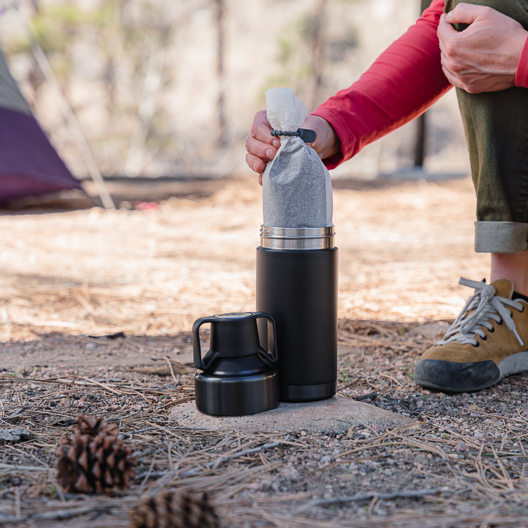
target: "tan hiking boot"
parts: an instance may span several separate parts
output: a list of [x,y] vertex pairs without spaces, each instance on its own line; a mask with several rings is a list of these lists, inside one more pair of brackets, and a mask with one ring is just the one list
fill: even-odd
[[414,380],[420,386],[448,392],[466,392],[479,390],[493,385],[506,376],[528,370],[528,303],[520,299],[512,300],[513,284],[508,278],[495,281],[490,285],[461,278],[460,284],[474,288],[476,292],[467,302],[461,313],[451,326],[443,338],[425,352],[415,369]]

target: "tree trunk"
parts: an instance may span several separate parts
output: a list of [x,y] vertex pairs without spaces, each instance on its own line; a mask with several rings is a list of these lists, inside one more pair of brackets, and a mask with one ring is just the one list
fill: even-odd
[[218,143],[221,147],[225,139],[225,129],[226,125],[225,110],[225,94],[224,63],[224,26],[225,0],[214,0],[216,7],[217,50],[217,80],[218,84],[217,107],[218,131]]
[[[31,85],[33,101],[32,102],[35,108],[37,107],[39,99],[40,93],[40,87],[42,83],[42,73],[34,56],[31,56],[31,65],[28,72],[28,80],[30,87]],[[33,16],[38,16],[40,13],[40,0],[31,0],[31,5],[33,9]]]
[[[417,118],[417,133],[415,150],[414,163],[414,167],[423,167],[425,158],[425,146],[427,125],[426,122],[426,112]],[[428,8],[432,2],[432,0],[421,0],[421,12]]]
[[321,102],[323,82],[324,58],[324,28],[325,20],[326,0],[317,0],[313,17],[311,50],[312,58],[313,90],[311,103],[312,109],[317,107]]

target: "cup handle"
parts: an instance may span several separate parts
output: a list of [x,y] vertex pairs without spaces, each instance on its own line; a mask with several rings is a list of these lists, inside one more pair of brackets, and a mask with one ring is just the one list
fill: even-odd
[[216,321],[213,317],[205,317],[196,320],[193,325],[192,331],[193,347],[193,352],[194,364],[196,368],[201,369],[205,369],[206,367],[202,360],[199,331],[201,326],[206,323],[211,323]]
[[276,363],[278,359],[277,347],[276,340],[276,325],[273,317],[268,314],[264,312],[256,312],[252,315],[256,318],[254,319],[265,318],[268,320],[268,351],[266,351],[266,359],[272,363]]

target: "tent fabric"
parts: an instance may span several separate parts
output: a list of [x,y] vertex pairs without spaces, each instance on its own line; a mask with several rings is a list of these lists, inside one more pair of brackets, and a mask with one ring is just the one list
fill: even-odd
[[27,102],[21,93],[16,82],[10,72],[3,53],[0,50],[0,107],[19,111],[29,115],[33,114]]
[[47,138],[32,114],[31,110],[10,73],[3,55],[0,50],[0,203],[5,203],[14,199],[56,192],[65,189],[81,189],[80,184],[72,175]]
[[54,185],[47,182],[37,181],[33,179],[22,176],[13,176],[0,174],[1,190],[1,194],[7,197],[4,202],[25,198],[29,196],[33,196],[51,193],[58,192],[64,189],[64,185]]

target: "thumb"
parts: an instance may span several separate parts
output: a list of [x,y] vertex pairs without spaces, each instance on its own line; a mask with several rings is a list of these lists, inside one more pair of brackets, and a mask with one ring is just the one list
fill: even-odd
[[459,33],[455,29],[452,24],[448,22],[446,14],[442,14],[440,20],[437,31],[438,36],[441,43],[445,43],[451,38],[453,38],[453,35]]
[[471,24],[476,21],[479,17],[483,16],[488,8],[483,6],[462,3],[459,4],[451,11],[446,15],[446,21],[451,24]]

